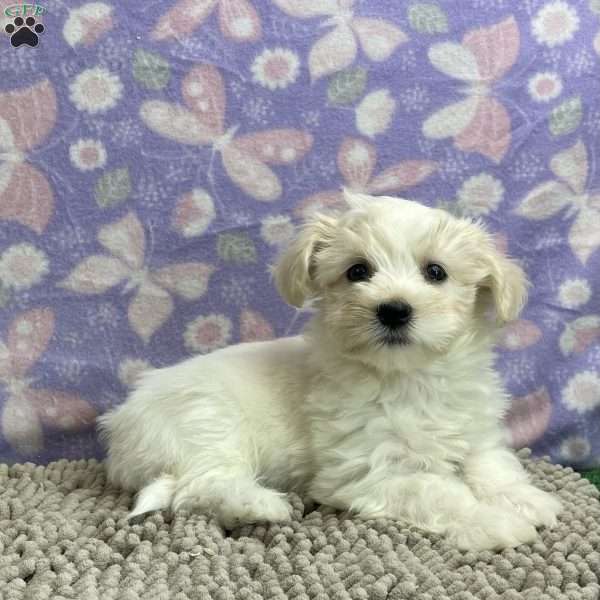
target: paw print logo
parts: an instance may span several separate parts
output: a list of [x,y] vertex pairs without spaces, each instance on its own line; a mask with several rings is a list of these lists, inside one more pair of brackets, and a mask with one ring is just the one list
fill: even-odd
[[36,23],[36,20],[32,15],[24,19],[20,16],[16,16],[13,21],[5,26],[5,32],[9,35],[12,46],[16,48],[24,44],[34,47],[38,46],[39,40],[38,34],[42,34],[45,30],[44,25],[40,23]]

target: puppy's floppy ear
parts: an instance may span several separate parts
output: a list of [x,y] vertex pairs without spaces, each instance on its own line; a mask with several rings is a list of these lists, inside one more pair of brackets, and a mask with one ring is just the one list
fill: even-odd
[[329,216],[317,214],[303,226],[294,240],[288,248],[280,257],[273,270],[273,274],[276,286],[280,294],[286,302],[299,308],[309,299],[318,294],[318,287],[315,278],[315,256],[321,250],[332,240],[337,222],[335,218]]
[[489,289],[494,302],[497,318],[503,322],[508,322],[516,319],[519,315],[527,300],[528,282],[523,269],[513,260],[504,255],[490,237],[486,236],[488,238],[482,246],[482,258],[485,270],[487,274],[481,283],[481,287]]

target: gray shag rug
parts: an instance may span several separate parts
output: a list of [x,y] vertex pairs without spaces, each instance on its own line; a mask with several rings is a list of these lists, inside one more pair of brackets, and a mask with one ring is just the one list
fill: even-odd
[[45,467],[32,465],[0,466],[0,596],[1,600],[124,599],[180,600],[285,599],[303,600],[456,599],[548,600],[552,599],[591,600],[600,598],[600,505],[596,488],[571,470],[521,456],[539,487],[557,493],[567,506],[557,529],[542,531],[539,543],[501,552],[461,553],[443,540],[387,519],[363,521],[323,508],[316,510],[294,496],[295,518],[290,524],[245,526],[227,534],[205,515],[179,513],[172,516],[154,512],[139,523],[129,524],[123,518],[131,504],[131,496],[106,486],[103,465],[93,461],[61,461]]

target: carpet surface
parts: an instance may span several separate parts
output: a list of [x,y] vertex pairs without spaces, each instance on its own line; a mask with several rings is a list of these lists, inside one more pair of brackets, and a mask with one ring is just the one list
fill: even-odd
[[600,506],[598,489],[575,472],[543,461],[533,462],[521,455],[538,486],[557,493],[567,506],[556,529],[541,532],[539,543],[501,552],[461,553],[439,539],[390,520],[359,521],[325,508],[315,509],[294,496],[295,516],[291,524],[246,526],[227,534],[205,515],[179,513],[175,515],[155,513],[132,525],[123,519],[132,497],[106,485],[103,465],[94,461],[60,461],[44,467],[32,465],[0,466],[0,596],[1,600],[124,599],[180,600],[285,599],[303,600],[456,599],[544,600],[548,599],[593,600],[600,598]]

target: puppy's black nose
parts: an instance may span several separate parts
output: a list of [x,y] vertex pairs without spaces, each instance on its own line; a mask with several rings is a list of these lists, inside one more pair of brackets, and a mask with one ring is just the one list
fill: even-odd
[[409,304],[402,302],[380,304],[377,309],[377,316],[380,322],[389,329],[394,330],[404,326],[410,321],[412,314],[412,308]]

